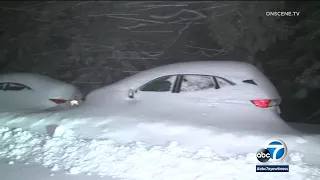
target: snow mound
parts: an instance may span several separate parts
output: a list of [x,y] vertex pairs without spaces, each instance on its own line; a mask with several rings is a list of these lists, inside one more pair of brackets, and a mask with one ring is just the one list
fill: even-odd
[[165,146],[154,146],[140,142],[134,142],[123,145],[119,144],[111,140],[92,140],[78,139],[73,132],[62,126],[57,128],[52,136],[48,136],[36,133],[25,131],[19,128],[13,129],[6,127],[0,127],[0,156],[8,159],[11,161],[23,161],[31,163],[40,163],[54,171],[66,171],[70,174],[77,174],[82,173],[90,175],[94,174],[111,176],[116,178],[127,179],[148,180],[179,179],[183,180],[204,179],[243,179],[247,180],[254,179],[269,179],[273,178],[302,180],[307,179],[320,179],[320,169],[309,165],[302,161],[302,154],[295,152],[290,152],[286,161],[281,163],[290,165],[290,173],[255,173],[255,166],[258,162],[255,157],[255,153],[249,153],[235,156],[225,157],[218,155],[212,148],[205,146],[196,151],[191,151],[174,141],[169,143]]
[[[47,134],[56,138],[68,138],[69,136],[76,136],[83,139],[112,140],[122,145],[130,144],[137,141],[146,143],[151,146],[167,146],[168,142],[176,141],[180,145],[193,152],[206,146],[213,148],[215,152],[221,156],[228,156],[256,152],[269,139],[274,138],[278,138],[284,141],[287,145],[290,151],[296,151],[304,154],[304,160],[308,159],[308,163],[315,164],[320,164],[319,158],[320,138],[314,135],[292,134],[279,134],[259,132],[244,132],[228,131],[210,126],[199,126],[192,124],[186,124],[182,122],[172,122],[155,119],[150,119],[144,120],[143,117],[105,116],[96,115],[101,111],[87,108],[72,109],[74,110],[27,113],[0,113],[0,126],[15,128],[23,128],[23,130]],[[65,134],[70,132],[70,135]]]

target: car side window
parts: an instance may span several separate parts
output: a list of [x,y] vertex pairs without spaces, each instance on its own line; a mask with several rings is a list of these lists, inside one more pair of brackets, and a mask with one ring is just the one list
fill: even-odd
[[5,90],[6,86],[7,83],[0,83],[0,90]]
[[183,75],[180,89],[180,92],[184,92],[197,91],[211,89],[215,89],[216,85],[213,77],[212,76],[204,75]]
[[217,81],[218,85],[219,83],[219,88],[222,88],[227,86],[231,86],[236,85],[234,83],[224,78],[219,77],[215,77]]
[[18,83],[8,83],[8,84],[5,90],[8,91],[14,91],[27,90],[31,90],[31,88],[25,85]]
[[166,76],[158,78],[144,85],[140,88],[140,91],[144,91],[161,92],[168,92],[172,91],[174,84],[175,84],[176,76]]

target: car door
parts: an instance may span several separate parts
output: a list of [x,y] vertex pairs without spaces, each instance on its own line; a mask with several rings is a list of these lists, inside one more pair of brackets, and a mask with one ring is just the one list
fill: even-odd
[[4,83],[0,83],[1,103],[1,109],[4,110],[11,111],[22,110],[31,109],[34,107],[35,103],[33,97],[34,93],[33,89],[26,85],[20,83],[10,82],[6,82]]
[[216,118],[218,113],[217,111],[219,103],[218,101],[219,99],[217,96],[217,90],[220,88],[216,80],[213,76],[208,75],[188,74],[184,74],[186,75],[181,75],[176,100],[179,105],[177,108],[178,114],[180,115],[179,119],[184,119],[185,121],[189,121],[199,123],[210,124],[215,116]]
[[235,84],[225,78],[207,75],[186,74],[181,76],[178,88],[177,94],[176,101],[180,102],[179,110],[181,117],[178,118],[197,124],[210,125],[222,127],[233,122],[232,120],[225,120],[228,115],[229,111],[227,107],[229,106],[229,96],[224,90],[224,88],[235,85]]
[[176,93],[175,92],[175,87],[177,76],[175,75],[169,75],[167,76],[159,77],[150,81],[147,83],[141,86],[136,91],[134,99],[131,100],[130,105],[131,113],[135,116],[149,118],[151,120],[155,118],[162,118],[166,119],[170,117],[174,113],[175,109],[174,105]]

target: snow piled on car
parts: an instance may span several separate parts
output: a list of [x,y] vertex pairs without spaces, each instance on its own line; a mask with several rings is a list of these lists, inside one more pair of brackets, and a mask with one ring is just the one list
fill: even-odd
[[65,171],[70,174],[75,174],[84,173],[88,175],[97,174],[103,176],[110,176],[115,178],[126,179],[148,180],[179,179],[183,180],[194,179],[243,179],[247,180],[254,179],[269,179],[273,178],[286,179],[320,179],[320,169],[306,164],[302,159],[303,155],[296,152],[290,152],[287,159],[282,164],[290,164],[290,173],[255,173],[255,165],[259,163],[255,157],[255,153],[247,153],[235,156],[222,156],[216,153],[213,147],[205,146],[196,151],[192,151],[173,141],[164,146],[155,146],[141,142],[133,142],[125,144],[120,144],[111,140],[89,140],[77,138],[74,133],[63,126],[58,126],[52,136],[45,135],[28,131],[24,131],[20,128],[13,129],[1,126],[0,129],[0,157],[10,159],[10,163],[14,163],[14,161],[34,163],[39,163],[51,169],[51,171]]

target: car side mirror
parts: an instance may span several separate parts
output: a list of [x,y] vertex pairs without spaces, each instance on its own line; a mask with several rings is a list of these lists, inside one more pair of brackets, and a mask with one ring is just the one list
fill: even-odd
[[128,97],[132,99],[133,99],[135,94],[135,90],[131,89],[129,89],[128,93]]

